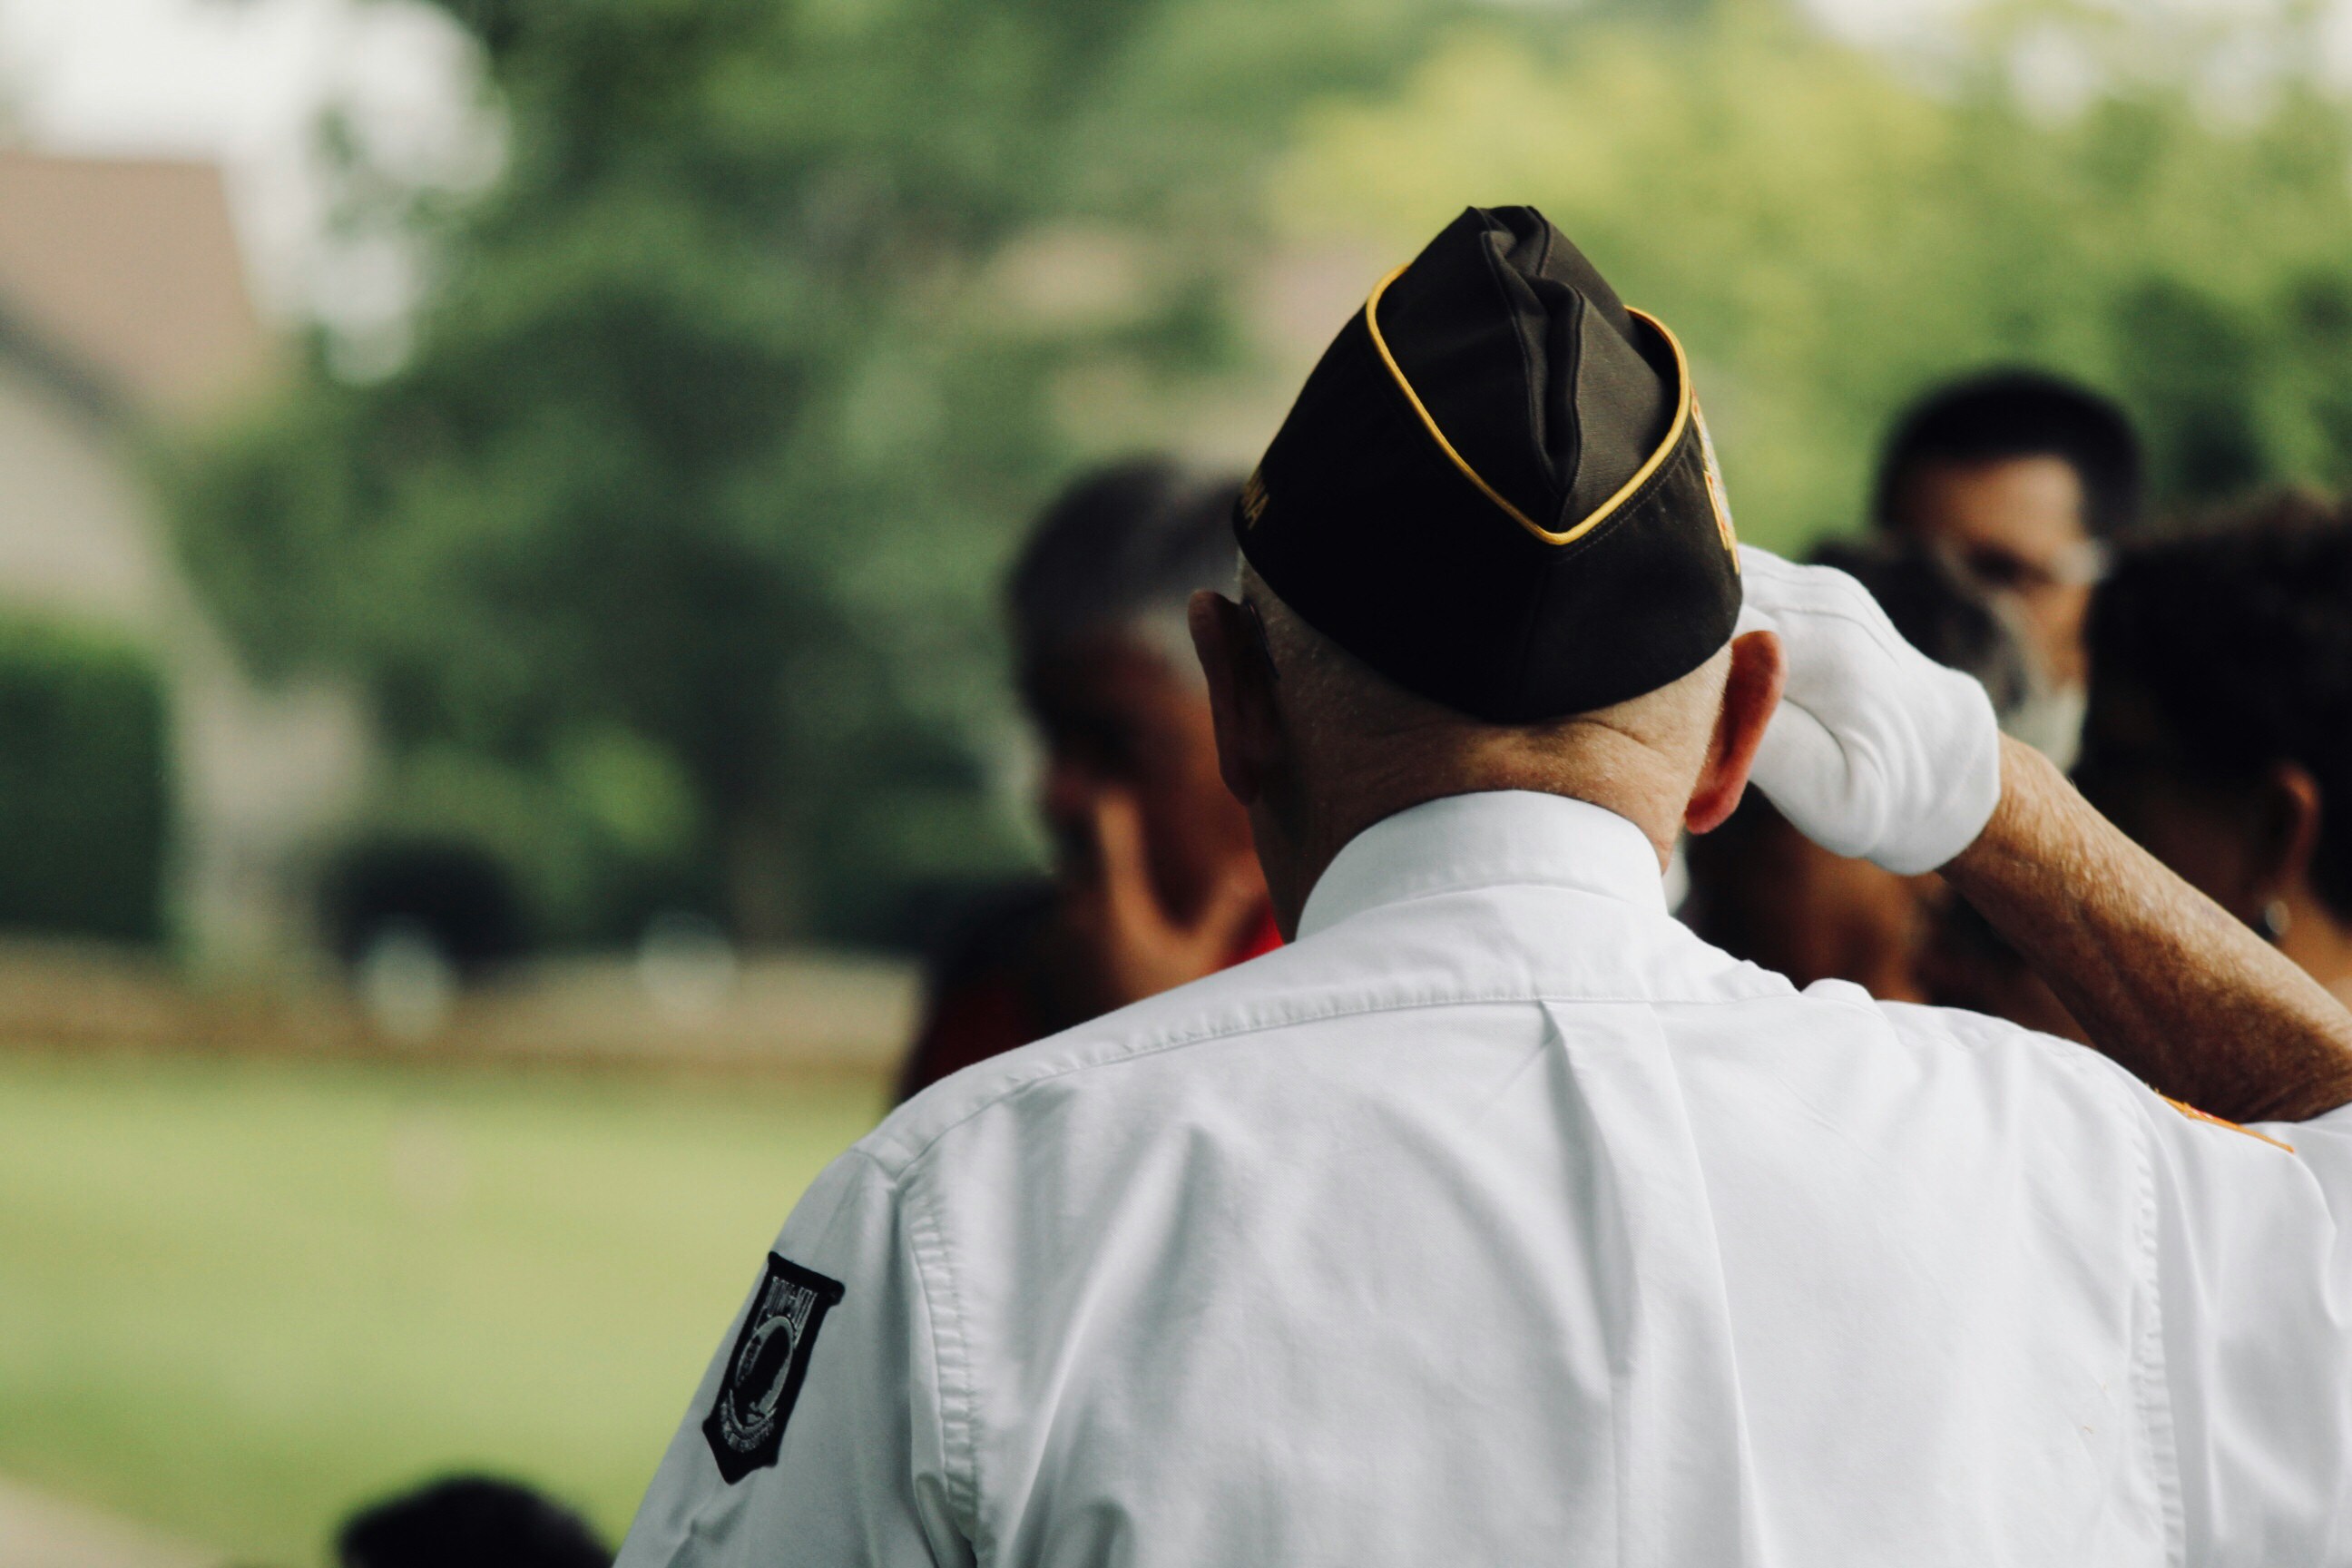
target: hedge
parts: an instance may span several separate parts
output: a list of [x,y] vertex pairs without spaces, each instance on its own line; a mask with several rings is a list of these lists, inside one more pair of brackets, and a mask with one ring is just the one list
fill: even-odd
[[173,802],[166,702],[162,677],[149,654],[102,634],[36,620],[0,618],[0,928],[151,942],[162,931],[163,883]]

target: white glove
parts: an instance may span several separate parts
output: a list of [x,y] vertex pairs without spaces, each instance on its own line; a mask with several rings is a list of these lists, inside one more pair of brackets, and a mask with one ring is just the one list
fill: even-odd
[[1782,640],[1787,668],[1786,688],[1756,757],[1751,780],[1805,836],[1836,854],[1868,858],[1894,872],[1915,875],[1938,868],[1974,842],[2000,796],[2000,734],[1990,700],[1977,679],[1932,661],[1903,640],[1874,597],[1853,577],[1833,569],[1793,564],[1750,546],[1741,547],[1745,602],[1736,632],[1771,630]]

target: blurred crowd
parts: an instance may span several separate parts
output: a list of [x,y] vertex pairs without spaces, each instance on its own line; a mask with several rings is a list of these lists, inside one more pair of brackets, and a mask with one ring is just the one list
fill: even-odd
[[[2122,409],[2091,390],[2035,372],[1983,374],[1932,391],[1895,419],[1879,458],[1867,529],[1818,546],[1812,558],[1858,577],[1916,647],[1981,680],[2006,730],[2072,770],[2086,795],[2140,844],[2347,1001],[2352,1001],[2352,836],[2329,809],[2352,798],[2352,514],[2334,500],[2299,490],[2262,494],[2210,515],[2155,516],[2147,501],[2142,444]],[[1208,702],[1183,627],[1190,594],[1231,586],[1233,508],[1241,482],[1150,459],[1087,477],[1044,513],[1004,593],[1024,701],[1045,758],[1037,804],[1055,850],[1053,874],[979,900],[930,957],[927,1014],[898,1084],[902,1098],[969,1064],[1252,956],[1278,942],[1241,814],[1219,784]],[[1850,981],[1881,998],[1969,1006],[2059,1035],[2081,1035],[2056,998],[1936,876],[1905,878],[1814,847],[1753,791],[1728,824],[1686,844],[1674,876],[1681,916],[1717,946],[1797,982]]]

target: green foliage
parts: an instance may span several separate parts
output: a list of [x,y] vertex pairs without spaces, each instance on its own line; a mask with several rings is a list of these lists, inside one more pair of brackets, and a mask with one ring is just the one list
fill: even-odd
[[713,903],[718,892],[693,863],[698,819],[693,787],[671,752],[625,729],[591,724],[557,736],[542,765],[526,769],[506,765],[479,751],[443,741],[425,741],[403,752],[391,765],[363,821],[354,826],[353,843],[452,843],[479,851],[510,876],[529,923],[523,936],[539,943],[576,944],[630,931],[661,908]]
[[[432,237],[437,281],[402,368],[366,384],[316,370],[285,404],[199,454],[182,472],[184,542],[200,582],[265,668],[325,662],[362,676],[394,746],[383,815],[404,831],[459,831],[517,864],[551,934],[615,934],[657,890],[717,902],[749,936],[877,933],[910,882],[1003,867],[1020,845],[997,783],[1014,731],[993,622],[993,587],[1014,531],[1082,453],[1160,435],[1171,408],[1282,406],[1235,300],[1260,279],[1270,244],[1364,237],[1402,257],[1469,200],[1538,202],[1691,349],[1745,531],[1784,547],[1857,522],[1873,448],[1895,408],[1932,381],[1994,363],[2039,363],[2115,391],[2146,424],[2161,500],[2191,505],[2268,478],[2352,479],[2352,140],[2341,105],[2284,74],[2216,110],[2195,39],[2171,62],[2116,46],[2105,8],[2029,3],[1985,9],[1979,36],[1928,60],[1843,48],[1769,0],[1466,10],[1439,0],[444,0],[480,37],[511,150],[505,178],[470,203],[377,202],[374,212]],[[2011,63],[2053,40],[2090,62],[2081,104],[2021,108]],[[353,190],[382,193],[345,128]]]
[[[1192,374],[1234,361],[1221,297],[1248,183],[1300,91],[1361,83],[1378,61],[1400,57],[1432,0],[1328,0],[1274,9],[1241,0],[474,0],[448,3],[483,41],[512,153],[503,183],[467,211],[433,217],[441,278],[405,366],[374,384],[347,385],[320,368],[288,403],[194,459],[181,481],[185,553],[249,652],[268,668],[322,661],[362,672],[397,752],[455,752],[516,780],[507,797],[558,791],[586,735],[646,761],[634,776],[685,779],[688,799],[654,808],[659,832],[621,831],[610,843],[656,873],[709,882],[748,935],[873,931],[908,879],[1003,866],[1019,849],[986,779],[1009,731],[990,592],[1014,529],[1071,462],[1054,389],[1069,368],[1108,360]],[[1119,297],[1074,313],[1052,287],[1023,289],[1023,244],[1058,225],[1112,240],[1141,258]]]
[[161,680],[152,662],[140,650],[94,634],[41,623],[0,621],[0,927],[143,942],[158,937],[171,795],[165,707]]
[[[2144,423],[2160,502],[2193,506],[2267,479],[2352,479],[2352,133],[2342,107],[2283,77],[2232,121],[2202,110],[2193,79],[2152,70],[2112,76],[2079,112],[2051,119],[2028,112],[1991,65],[1950,65],[1931,89],[1883,58],[1838,46],[1773,8],[1727,5],[1692,26],[1598,26],[1532,52],[1520,40],[1466,35],[1427,60],[1401,95],[1327,108],[1273,187],[1292,224],[1367,232],[1402,252],[1470,200],[1535,202],[1573,236],[1627,296],[1673,323],[1694,358],[1743,531],[1783,547],[1860,521],[1874,447],[1897,407],[1931,382],[1993,363],[2030,363],[2073,374],[2119,395]],[[2003,60],[2003,34],[1985,43],[1983,60]]]

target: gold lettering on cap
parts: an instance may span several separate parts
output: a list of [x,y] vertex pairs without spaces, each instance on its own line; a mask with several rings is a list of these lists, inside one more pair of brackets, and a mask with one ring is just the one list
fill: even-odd
[[1691,410],[1700,440],[1705,480],[1719,536],[1737,574],[1740,570],[1736,534],[1729,503],[1706,423],[1694,395]]
[[1243,515],[1244,527],[1255,528],[1266,510],[1269,498],[1260,472],[1254,469],[1245,481],[1241,493],[1239,505]]

